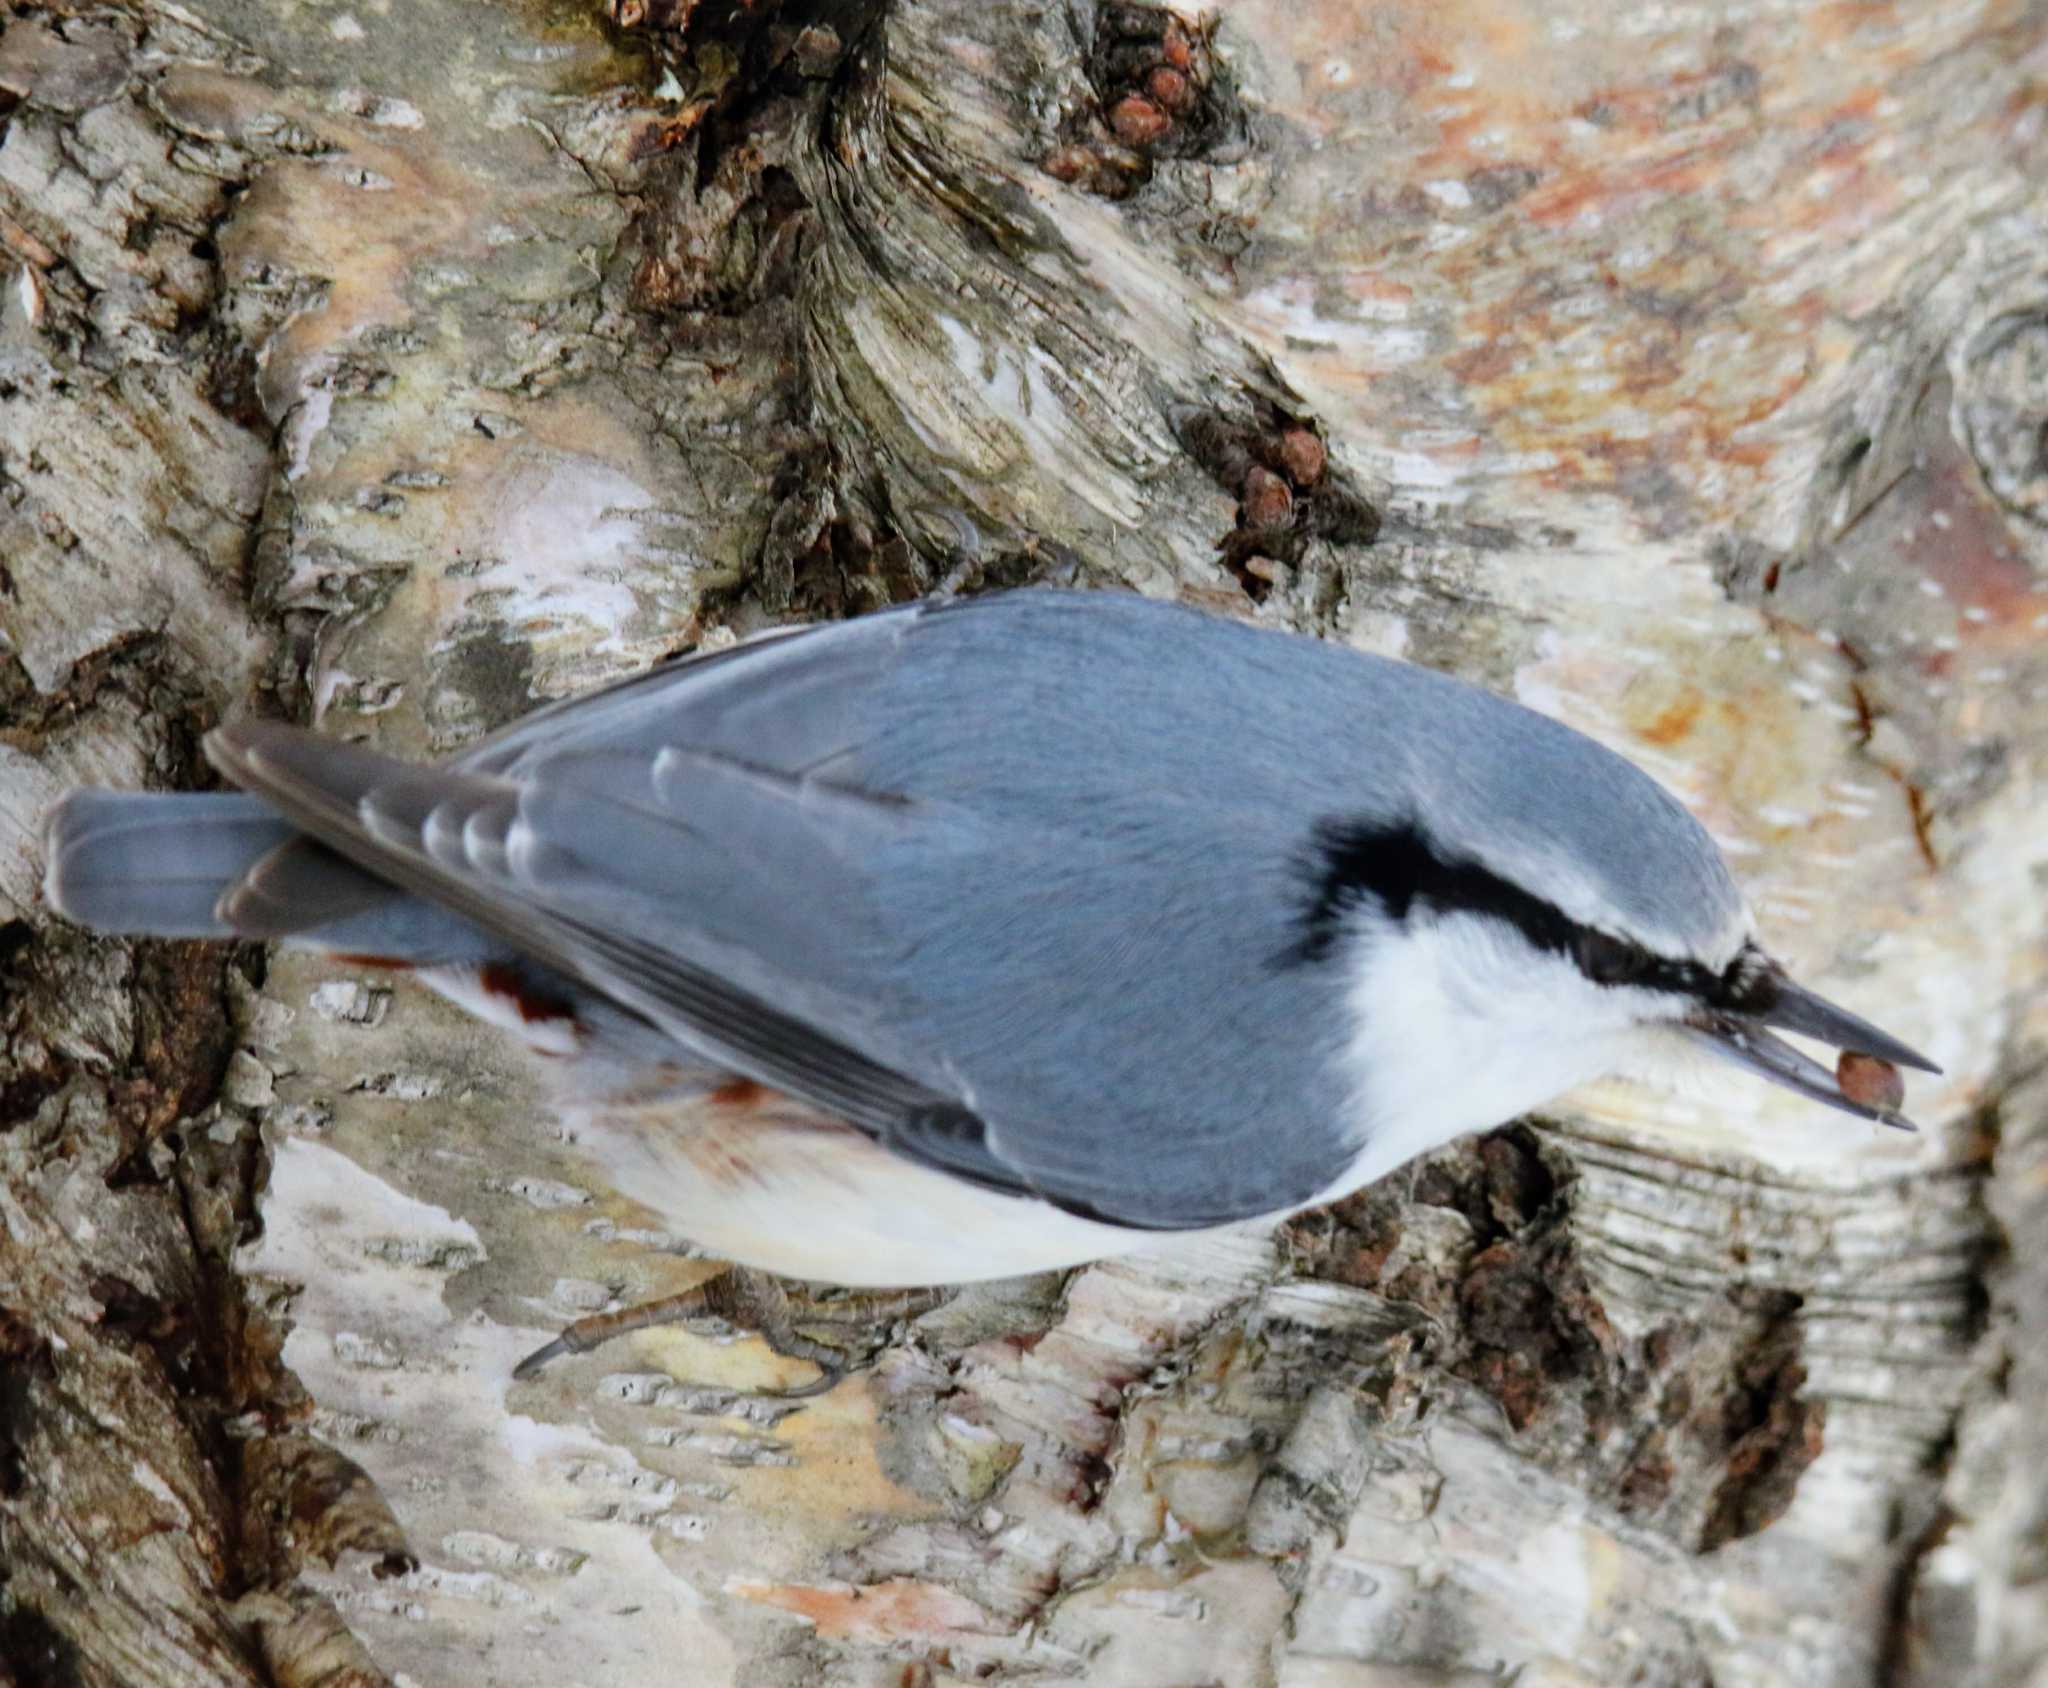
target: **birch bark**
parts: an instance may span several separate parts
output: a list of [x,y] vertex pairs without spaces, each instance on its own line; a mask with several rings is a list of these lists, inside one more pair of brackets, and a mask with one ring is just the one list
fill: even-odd
[[[1140,5],[988,6],[964,0],[622,0],[589,4],[9,4],[0,47],[0,1681],[110,1683],[1275,1684],[2016,1684],[2043,1680],[2048,1186],[2042,754],[2048,746],[2048,12],[2038,4],[1237,1],[1206,21]],[[742,1336],[656,1331],[515,1385],[511,1363],[567,1317],[683,1287],[709,1272],[578,1160],[501,1044],[404,982],[253,951],[92,940],[39,907],[36,822],[65,785],[200,783],[199,733],[252,706],[425,756],[577,687],[783,618],[848,614],[941,584],[1123,585],[1458,670],[1569,720],[1654,770],[1725,842],[1771,939],[1804,977],[1895,1024],[1948,1068],[1913,1097],[1922,1136],[1867,1133],[1758,1090],[1587,1092],[1271,1234],[967,1294],[874,1338],[873,1368],[797,1412],[749,1392],[801,1374]]]

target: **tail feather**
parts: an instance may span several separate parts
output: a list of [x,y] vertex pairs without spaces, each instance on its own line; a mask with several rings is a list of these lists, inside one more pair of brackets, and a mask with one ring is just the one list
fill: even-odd
[[284,938],[311,929],[336,925],[388,905],[408,901],[389,884],[341,859],[309,837],[299,835],[262,857],[224,891],[216,910],[238,935],[253,938]]
[[250,795],[213,793],[139,794],[80,788],[59,801],[45,822],[45,896],[50,906],[80,924],[104,931],[161,937],[226,938],[237,934],[215,911],[222,893],[255,863],[295,835],[271,806]]
[[265,799],[241,793],[142,794],[80,788],[64,796],[45,821],[45,900],[54,910],[83,925],[108,933],[169,938],[279,938],[313,947],[419,964],[467,963],[502,957],[505,947],[461,916],[415,898],[333,855],[285,821]]

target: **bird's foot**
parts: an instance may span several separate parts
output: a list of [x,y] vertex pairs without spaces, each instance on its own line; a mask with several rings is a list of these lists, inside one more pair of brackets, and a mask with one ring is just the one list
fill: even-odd
[[[872,1292],[821,1291],[735,1265],[687,1292],[582,1318],[565,1327],[557,1337],[520,1361],[512,1375],[521,1382],[533,1379],[557,1357],[588,1352],[620,1335],[661,1325],[709,1321],[757,1333],[775,1353],[818,1366],[820,1377],[791,1388],[754,1391],[767,1399],[800,1400],[826,1394],[852,1370],[870,1363],[887,1338],[874,1330],[931,1310],[942,1302],[944,1292],[930,1289]],[[824,1333],[838,1333],[839,1341],[827,1340]]]

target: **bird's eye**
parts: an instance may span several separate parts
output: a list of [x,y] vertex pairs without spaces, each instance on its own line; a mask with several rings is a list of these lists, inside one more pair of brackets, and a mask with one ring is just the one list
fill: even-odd
[[1604,985],[1615,985],[1627,983],[1641,976],[1650,964],[1649,954],[1636,945],[1597,931],[1587,931],[1578,938],[1576,959],[1581,971],[1593,982]]

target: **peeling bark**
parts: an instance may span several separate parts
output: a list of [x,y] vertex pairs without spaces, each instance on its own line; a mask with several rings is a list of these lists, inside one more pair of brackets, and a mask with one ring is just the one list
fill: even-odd
[[[0,49],[0,1680],[128,1683],[631,1682],[1249,1684],[2020,1684],[2042,1669],[2039,1214],[2044,1060],[2041,753],[2048,738],[2048,198],[2040,5],[1625,8],[1236,3],[1212,17],[1088,0],[1046,11],[949,0],[613,0],[610,11],[433,0],[398,9],[10,4]],[[1563,717],[1649,766],[1724,839],[1770,939],[1826,991],[1887,1008],[1949,1071],[1912,1099],[1922,1137],[1859,1132],[1753,1090],[1595,1089],[1280,1228],[1037,1281],[978,1287],[857,1338],[873,1367],[801,1407],[759,1393],[806,1372],[715,1323],[640,1333],[520,1383],[512,1363],[567,1319],[696,1284],[712,1270],[577,1156],[499,1041],[396,977],[280,955],[91,940],[38,906],[37,820],[68,784],[202,785],[199,734],[252,707],[428,755],[588,683],[777,621],[1024,581],[1126,586],[1456,669]]]

